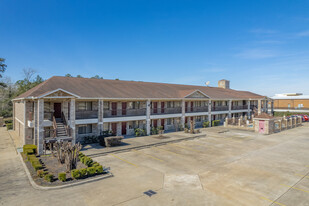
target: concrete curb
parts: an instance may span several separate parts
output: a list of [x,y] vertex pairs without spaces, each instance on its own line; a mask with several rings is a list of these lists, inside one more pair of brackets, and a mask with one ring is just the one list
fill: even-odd
[[20,159],[27,175],[30,182],[30,183],[34,189],[41,190],[50,190],[61,189],[73,186],[75,186],[87,183],[96,181],[107,178],[112,177],[113,177],[113,174],[111,173],[109,173],[103,176],[98,176],[100,177],[93,178],[79,182],[71,183],[72,184],[67,184],[59,186],[51,186],[53,187],[45,186],[41,186],[37,184],[36,184],[31,175],[20,153],[18,153]]
[[143,145],[135,146],[127,148],[120,149],[111,151],[107,151],[94,154],[89,154],[86,156],[91,157],[97,157],[106,155],[110,153],[117,153],[129,151],[133,149],[139,149],[146,148],[154,146],[165,145],[165,144],[177,142],[189,140],[206,136],[206,134],[202,134],[204,135],[199,135],[191,137],[189,137],[178,139],[167,141],[155,143]]

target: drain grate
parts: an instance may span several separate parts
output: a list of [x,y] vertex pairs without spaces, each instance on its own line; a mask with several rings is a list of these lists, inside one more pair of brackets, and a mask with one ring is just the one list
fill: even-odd
[[144,192],[144,194],[150,197],[153,195],[158,194],[156,192],[152,190],[147,190],[149,191]]

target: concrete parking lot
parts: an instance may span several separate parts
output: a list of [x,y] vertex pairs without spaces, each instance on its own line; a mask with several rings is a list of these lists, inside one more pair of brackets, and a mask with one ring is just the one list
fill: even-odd
[[124,152],[114,153],[93,158],[98,162],[111,168],[114,177],[95,182],[59,190],[45,191],[34,190],[30,185],[15,152],[11,139],[5,130],[0,130],[1,145],[0,150],[0,182],[1,186],[0,193],[0,201],[2,205],[121,205],[288,205],[309,205],[309,128],[307,123],[303,126],[268,136],[260,135],[252,132],[227,129],[220,127],[201,130],[204,135],[196,139]]

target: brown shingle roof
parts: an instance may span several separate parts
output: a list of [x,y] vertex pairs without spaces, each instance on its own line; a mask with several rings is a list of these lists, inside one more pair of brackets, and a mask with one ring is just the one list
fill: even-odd
[[42,95],[57,89],[62,89],[77,95],[83,98],[183,98],[196,90],[199,90],[208,96],[213,99],[261,99],[265,97],[246,91],[239,91],[214,87],[198,86],[174,84],[131,81],[83,78],[54,76],[17,97],[17,98],[36,97],[42,96]]

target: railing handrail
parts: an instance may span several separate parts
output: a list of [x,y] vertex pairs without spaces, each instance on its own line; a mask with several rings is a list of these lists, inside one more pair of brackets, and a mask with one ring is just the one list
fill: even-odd
[[[53,128],[56,132],[57,129],[57,125],[55,116],[53,116]],[[53,135],[55,137],[56,137],[56,133],[55,131]]]

